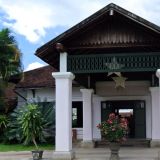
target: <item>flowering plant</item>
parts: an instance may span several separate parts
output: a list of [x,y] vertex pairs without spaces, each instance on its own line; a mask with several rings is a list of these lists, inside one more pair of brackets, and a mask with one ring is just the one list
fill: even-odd
[[126,140],[126,136],[128,132],[128,124],[127,119],[123,118],[120,118],[113,113],[111,113],[106,121],[102,122],[102,123],[97,125],[98,129],[100,129],[101,132],[103,137],[109,141],[112,142],[119,142],[124,141]]

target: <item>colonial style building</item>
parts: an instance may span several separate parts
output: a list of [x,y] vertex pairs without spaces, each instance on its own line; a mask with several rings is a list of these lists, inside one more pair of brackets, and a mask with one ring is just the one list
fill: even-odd
[[[94,139],[101,139],[101,135],[96,125],[106,118],[107,115],[111,112],[115,112],[120,115],[128,117],[130,121],[130,137],[135,138],[151,139],[151,146],[155,146],[160,145],[160,94],[159,83],[160,73],[158,69],[160,68],[160,27],[114,4],[110,4],[105,7],[44,45],[36,50],[36,55],[59,71],[52,74],[55,79],[56,89],[56,146],[54,154],[55,158],[64,158],[72,159],[74,155],[72,151],[72,134],[71,130],[72,104],[72,100],[77,101],[77,111],[74,112],[78,115],[83,112],[83,117],[79,118],[79,126],[83,129],[83,133],[81,137],[83,141],[82,145],[84,146],[92,147]],[[75,80],[79,85],[78,90],[72,95],[72,81]],[[82,108],[80,102],[84,103]]]

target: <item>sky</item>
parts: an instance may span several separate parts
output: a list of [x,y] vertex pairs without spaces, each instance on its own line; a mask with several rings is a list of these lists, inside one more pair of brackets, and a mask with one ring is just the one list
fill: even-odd
[[99,0],[40,0],[25,0],[27,1],[21,0],[0,0],[0,30],[6,27],[10,29],[15,37],[19,47],[22,53],[22,62],[24,70],[29,70],[47,65],[47,64],[34,55],[36,51],[36,49],[70,28],[100,9],[104,7],[110,3],[114,3],[129,11],[134,13],[159,26],[160,26],[160,0]]

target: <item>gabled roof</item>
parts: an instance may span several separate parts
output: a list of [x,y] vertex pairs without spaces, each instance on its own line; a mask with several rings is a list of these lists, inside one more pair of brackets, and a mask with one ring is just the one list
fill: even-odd
[[[61,34],[36,50],[36,55],[48,63],[52,65],[53,65],[53,62],[56,63],[59,61],[58,57],[58,52],[55,47],[56,43],[61,43],[65,45],[65,43],[69,40],[74,39],[75,37],[79,38],[79,37],[75,35],[79,32],[80,34],[84,32],[85,31],[87,27],[91,26],[94,24],[98,23],[99,20],[104,19],[105,19],[107,15],[109,18],[110,14],[109,16],[111,10],[140,26],[142,28],[144,28],[155,34],[159,36],[160,36],[160,27],[138,16],[116,5],[112,3],[111,3],[97,12],[92,15],[76,25],[65,32]],[[66,47],[68,47],[68,44],[66,44]],[[104,46],[105,49],[108,46]],[[72,40],[71,43],[73,42]]]
[[[52,73],[58,71],[51,66],[47,65],[47,66],[42,67],[32,70],[24,72],[23,78],[21,80],[16,86],[16,88],[31,88],[29,89],[40,88],[55,87],[55,80],[52,75]],[[73,82],[73,85],[77,86],[78,84],[75,82]]]
[[53,72],[57,71],[51,66],[45,66],[43,67],[42,67],[32,70],[24,72],[23,78],[21,80],[16,86],[16,88],[33,88],[50,87],[54,87],[55,85],[55,81],[53,77],[52,76],[52,72]]

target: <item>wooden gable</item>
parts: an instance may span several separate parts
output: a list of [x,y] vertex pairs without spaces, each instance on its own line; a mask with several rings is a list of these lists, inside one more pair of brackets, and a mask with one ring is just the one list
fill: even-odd
[[109,13],[108,13],[92,24],[91,24],[71,37],[66,40],[63,41],[63,44],[69,49],[75,49],[94,48],[98,48],[127,47],[131,47],[141,46],[145,47],[153,45],[157,45],[158,47],[160,40],[160,36],[156,33],[149,29],[145,27],[144,27],[136,22],[129,19],[115,11],[114,10],[114,15],[110,16]]
[[56,43],[62,43],[66,49],[69,55],[105,54],[117,53],[144,52],[160,52],[160,27],[122,8],[114,4],[110,4],[105,7],[91,16],[81,22],[60,35],[44,45],[37,49],[36,54],[39,57],[49,64],[53,66],[57,69],[59,68],[59,53],[56,48]]

